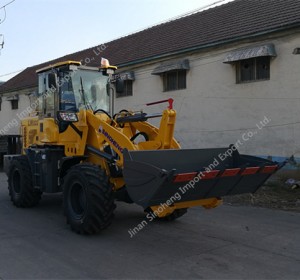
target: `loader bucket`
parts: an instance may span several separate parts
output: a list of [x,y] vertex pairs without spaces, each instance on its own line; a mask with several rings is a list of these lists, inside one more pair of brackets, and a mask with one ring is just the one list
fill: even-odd
[[242,155],[235,151],[224,159],[224,154],[230,150],[227,148],[218,148],[216,149],[160,150],[150,151],[132,151],[124,150],[124,168],[123,173],[128,193],[131,199],[145,209],[151,206],[163,204],[178,193],[180,194],[180,200],[175,202],[181,202],[197,200],[217,197],[218,198],[226,196],[247,193],[254,193],[279,167],[277,163],[260,158],[246,155]]

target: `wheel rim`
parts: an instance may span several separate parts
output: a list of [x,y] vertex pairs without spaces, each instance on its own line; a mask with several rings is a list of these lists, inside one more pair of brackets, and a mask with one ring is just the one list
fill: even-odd
[[18,169],[16,169],[13,171],[12,178],[12,183],[13,191],[18,194],[20,194],[21,190],[21,177],[19,172]]
[[75,183],[71,186],[70,193],[70,200],[71,208],[74,214],[79,218],[80,218],[84,215],[86,208],[87,205],[86,194],[83,187],[80,183]]

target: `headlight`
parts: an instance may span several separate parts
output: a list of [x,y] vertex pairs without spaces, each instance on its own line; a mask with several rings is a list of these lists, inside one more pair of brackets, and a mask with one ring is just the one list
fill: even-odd
[[58,117],[59,121],[72,122],[78,122],[78,118],[76,113],[72,112],[58,112]]

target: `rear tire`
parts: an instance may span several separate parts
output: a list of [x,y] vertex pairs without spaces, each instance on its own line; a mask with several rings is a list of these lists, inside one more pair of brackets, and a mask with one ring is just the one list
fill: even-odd
[[32,174],[30,166],[28,160],[26,156],[20,156],[13,159],[10,165],[8,175],[8,187],[9,193],[11,200],[16,207],[20,207],[27,208],[35,206],[40,202],[42,192],[34,189],[32,181]]
[[63,188],[64,200],[64,209],[68,224],[70,224],[72,230],[80,234],[95,234],[108,227],[112,222],[114,215],[113,213],[116,206],[114,202],[114,194],[105,171],[94,165],[84,163],[82,164],[77,164],[69,170],[64,178]]

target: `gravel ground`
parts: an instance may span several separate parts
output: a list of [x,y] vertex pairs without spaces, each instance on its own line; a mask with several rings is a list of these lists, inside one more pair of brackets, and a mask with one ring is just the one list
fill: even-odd
[[224,203],[230,205],[241,205],[254,206],[275,209],[279,209],[289,211],[300,212],[300,187],[293,188],[292,186],[288,186],[282,182],[278,182],[269,184],[260,188],[255,194],[247,194],[228,197],[224,198]]

